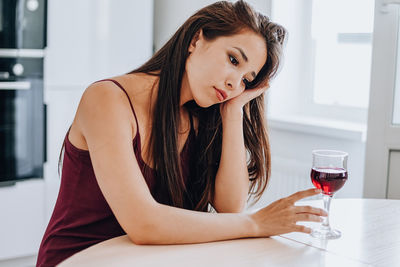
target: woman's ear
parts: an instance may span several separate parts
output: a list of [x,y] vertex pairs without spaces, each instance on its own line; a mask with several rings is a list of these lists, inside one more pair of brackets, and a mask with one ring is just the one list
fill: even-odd
[[189,53],[192,53],[198,45],[199,41],[202,41],[203,40],[203,36],[202,29],[200,29],[200,30],[196,32],[196,33],[193,37],[189,47],[188,50]]

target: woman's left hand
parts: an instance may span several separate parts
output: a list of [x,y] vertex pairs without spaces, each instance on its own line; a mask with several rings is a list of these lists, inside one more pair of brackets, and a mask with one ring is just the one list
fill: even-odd
[[241,94],[225,102],[220,104],[220,109],[221,115],[225,115],[223,114],[229,109],[239,110],[242,111],[243,107],[245,104],[259,96],[267,90],[269,86],[266,86],[258,88],[244,90]]

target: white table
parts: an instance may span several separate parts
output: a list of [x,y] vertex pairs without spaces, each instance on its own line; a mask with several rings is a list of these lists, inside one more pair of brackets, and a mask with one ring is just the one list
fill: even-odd
[[[341,230],[343,236],[339,239],[322,242],[305,234],[293,233],[267,238],[261,238],[245,239],[186,245],[151,245],[141,246],[133,244],[126,235],[108,240],[88,248],[72,256],[59,265],[63,267],[74,266],[190,266],[346,266],[400,266],[400,200],[368,199],[333,199],[331,206],[331,225]],[[323,200],[298,203],[321,206]],[[318,226],[312,223],[308,225]]]

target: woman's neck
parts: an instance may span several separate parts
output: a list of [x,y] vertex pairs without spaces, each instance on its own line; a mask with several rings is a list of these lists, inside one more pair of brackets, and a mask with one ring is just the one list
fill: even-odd
[[[135,73],[129,75],[130,83],[135,85],[130,88],[134,89],[131,92],[133,98],[136,99],[142,110],[146,110],[149,115],[153,114],[155,105],[157,101],[159,80],[159,76],[151,75],[143,73]],[[194,99],[193,98],[188,82],[186,74],[184,74],[182,81],[180,93],[180,101],[179,105],[181,112],[185,109],[184,104]]]
[[[148,126],[151,127],[152,123],[151,123],[154,113],[154,108],[157,101],[159,80],[159,76],[152,75],[141,73],[133,73],[120,78],[126,79],[130,79],[126,82],[130,84],[130,94],[136,103],[135,104],[135,109],[140,109],[142,113],[146,113],[146,121],[148,121]],[[187,84],[187,80],[184,76],[182,83],[180,94],[180,124],[178,130],[178,134],[186,134],[189,129],[190,131],[190,123],[189,116],[188,112],[184,106],[184,104],[193,99],[189,86]]]

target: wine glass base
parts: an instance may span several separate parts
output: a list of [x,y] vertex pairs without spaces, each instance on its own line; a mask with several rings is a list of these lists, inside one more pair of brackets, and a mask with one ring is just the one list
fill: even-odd
[[310,234],[312,237],[320,239],[336,239],[341,237],[341,232],[337,230],[333,229],[326,230],[320,229],[314,229],[316,230],[312,230],[312,231]]

